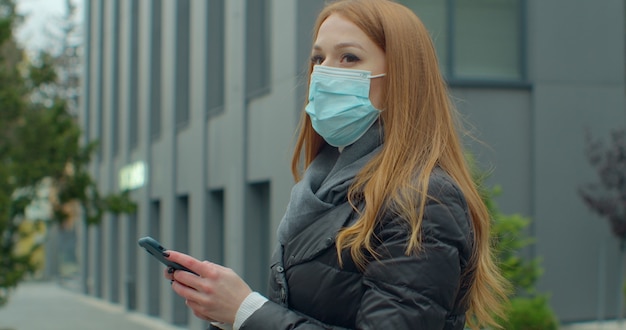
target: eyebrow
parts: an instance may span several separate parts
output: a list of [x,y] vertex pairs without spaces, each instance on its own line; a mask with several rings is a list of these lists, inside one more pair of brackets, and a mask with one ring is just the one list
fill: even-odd
[[[364,49],[360,44],[353,42],[343,42],[335,45],[334,48],[336,50],[351,47],[358,48],[363,50]],[[316,44],[313,48],[315,50],[322,50],[322,47]]]

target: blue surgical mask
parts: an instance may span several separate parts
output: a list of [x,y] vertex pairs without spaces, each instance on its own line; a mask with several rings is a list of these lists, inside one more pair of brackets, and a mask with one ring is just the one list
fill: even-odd
[[305,111],[310,117],[314,130],[331,145],[337,147],[344,147],[358,141],[379,117],[380,111],[373,106],[369,98],[370,84],[370,79],[384,76],[385,74],[373,75],[368,71],[331,67],[315,65],[311,75],[308,102]]

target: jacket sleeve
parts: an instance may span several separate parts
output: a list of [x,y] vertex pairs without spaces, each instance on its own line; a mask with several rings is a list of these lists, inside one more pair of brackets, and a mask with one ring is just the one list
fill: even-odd
[[267,301],[261,308],[256,311],[245,321],[240,329],[245,330],[251,329],[258,330],[279,330],[283,329],[312,330],[328,329],[339,330],[347,329],[326,324],[307,316],[287,308],[271,301]]
[[[427,202],[422,227],[422,250],[419,254],[407,256],[405,250],[410,234],[406,222],[399,218],[387,219],[377,235],[380,241],[377,251],[380,255],[379,260],[371,262],[366,268],[363,275],[364,293],[358,313],[355,328],[361,329],[444,329],[445,324],[459,324],[462,330],[464,323],[464,316],[454,316],[450,314],[454,307],[460,287],[462,265],[471,253],[471,231],[465,202],[457,188],[447,181],[432,181],[428,193],[434,198]],[[240,329],[295,329],[302,330],[325,329],[343,329],[322,323],[314,319],[270,301],[268,301],[245,321]],[[459,317],[456,321],[445,320],[451,317]]]
[[406,256],[405,251],[410,234],[405,221],[397,218],[388,221],[377,235],[381,242],[377,252],[381,255],[378,261],[372,261],[364,271],[364,284],[366,288],[357,317],[357,328],[364,329],[447,329],[452,325],[456,329],[462,329],[464,325],[464,308],[454,312],[461,286],[461,277],[463,269],[471,255],[472,233],[466,203],[459,190],[449,182],[444,180],[431,180],[429,191],[430,197],[426,204],[422,226],[422,250],[416,254]]

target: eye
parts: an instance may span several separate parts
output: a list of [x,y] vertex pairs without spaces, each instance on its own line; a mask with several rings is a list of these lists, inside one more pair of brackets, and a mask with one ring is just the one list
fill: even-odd
[[311,56],[310,60],[313,64],[318,65],[319,65],[324,61],[324,57],[320,55],[314,55],[312,56]]
[[353,54],[351,54],[347,53],[349,54],[344,54],[342,57],[342,62],[350,63],[354,63],[360,61],[360,58]]

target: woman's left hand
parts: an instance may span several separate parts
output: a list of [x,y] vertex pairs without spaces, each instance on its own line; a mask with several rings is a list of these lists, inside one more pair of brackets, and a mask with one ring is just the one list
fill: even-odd
[[186,299],[186,305],[193,310],[195,316],[204,320],[221,322],[233,324],[237,310],[244,300],[252,291],[248,285],[231,269],[206,261],[200,261],[188,255],[178,252],[169,250],[169,260],[179,263],[200,276],[184,271],[176,271],[169,273],[165,269],[165,277],[172,281],[172,288],[177,294]]

